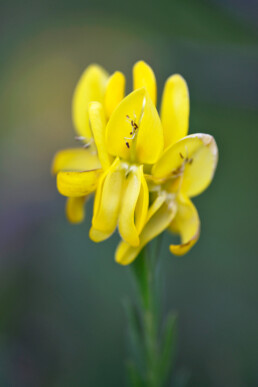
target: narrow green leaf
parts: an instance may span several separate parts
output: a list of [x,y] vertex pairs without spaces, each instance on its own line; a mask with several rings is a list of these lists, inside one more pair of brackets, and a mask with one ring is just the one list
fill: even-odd
[[159,367],[159,371],[161,380],[161,385],[163,385],[167,380],[171,371],[174,361],[175,354],[176,350],[177,328],[177,313],[170,313],[167,318],[164,328],[163,337],[162,335],[161,354]]
[[136,362],[139,366],[139,368],[144,369],[144,353],[143,332],[142,327],[139,315],[136,307],[127,298],[123,303],[127,319],[128,327],[128,332],[131,350],[134,358],[135,358]]

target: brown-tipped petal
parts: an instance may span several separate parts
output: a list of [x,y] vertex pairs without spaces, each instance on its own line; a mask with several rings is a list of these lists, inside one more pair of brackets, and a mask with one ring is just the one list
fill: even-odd
[[171,231],[180,235],[181,243],[177,245],[170,245],[170,251],[175,255],[181,256],[187,253],[193,246],[197,241],[199,237],[200,233],[200,222],[197,210],[191,201],[186,196],[180,195],[177,199],[177,212],[175,217],[171,223],[169,229]]
[[154,178],[159,179],[173,177],[181,177],[182,181],[180,189],[183,193],[190,197],[196,196],[205,190],[211,182],[216,168],[218,157],[218,152],[216,143],[213,137],[207,134],[199,133],[185,137],[166,149],[156,164],[152,167],[152,174]]

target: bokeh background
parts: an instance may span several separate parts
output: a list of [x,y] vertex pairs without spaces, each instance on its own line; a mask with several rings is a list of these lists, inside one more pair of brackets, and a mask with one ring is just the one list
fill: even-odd
[[171,256],[168,251],[169,235],[163,239],[162,256],[166,285],[164,309],[179,311],[179,334],[176,367],[179,381],[188,375],[188,387],[258,386],[258,314],[257,193],[258,51],[257,29],[258,5],[256,0],[173,0],[117,2],[113,0],[58,1],[40,0],[30,2],[0,0],[0,175],[0,230],[0,386],[24,387],[45,386],[125,386],[124,360],[128,351],[125,332],[126,324],[122,302],[128,295],[133,296],[129,270],[114,263],[113,256],[118,236],[102,244],[93,244],[88,238],[92,202],[87,209],[88,215],[84,225],[72,226],[65,220],[64,199],[56,192],[55,181],[50,175],[50,164],[55,151],[75,144],[70,105],[74,86],[85,67],[93,62],[101,63],[110,73],[118,69],[125,72],[131,89],[131,66],[139,59],[147,60],[156,73],[160,97],[165,78],[178,71],[187,79],[191,98],[190,132],[206,132],[215,136],[220,150],[220,158],[215,180],[205,194],[195,200],[202,222],[202,232],[199,244],[183,259]]

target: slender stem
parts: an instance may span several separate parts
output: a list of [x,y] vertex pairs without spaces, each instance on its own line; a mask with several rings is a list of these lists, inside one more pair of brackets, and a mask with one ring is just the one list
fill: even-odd
[[145,358],[145,385],[148,387],[160,387],[158,363],[160,350],[159,345],[159,323],[157,303],[156,282],[157,277],[156,272],[158,259],[157,258],[157,254],[159,253],[160,239],[155,242],[157,243],[154,256],[154,258],[147,254],[146,248],[141,252],[132,267],[132,269],[137,287],[140,300],[139,305],[140,316],[142,323],[143,342]]
[[156,370],[157,366],[158,352],[158,335],[157,328],[158,324],[157,317],[157,310],[154,289],[155,291],[155,274],[151,269],[151,264],[150,260],[146,259],[149,267],[148,274],[148,282],[147,286],[148,298],[148,303],[143,311],[144,331],[146,348],[147,366],[147,378],[149,386],[157,387],[158,385],[156,378],[157,371]]
[[174,362],[177,332],[177,315],[174,313],[170,313],[164,318],[160,318],[161,293],[160,289],[161,285],[160,276],[160,265],[159,254],[162,236],[158,236],[150,245],[151,249],[146,248],[141,251],[134,263],[130,265],[137,291],[137,306],[131,303],[127,303],[126,308],[128,319],[132,348],[135,358],[127,363],[129,380],[132,387],[164,387],[169,379]]

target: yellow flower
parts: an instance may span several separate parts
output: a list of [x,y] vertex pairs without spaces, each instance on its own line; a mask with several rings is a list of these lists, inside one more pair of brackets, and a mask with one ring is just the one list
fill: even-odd
[[166,82],[161,105],[161,118],[164,131],[165,149],[162,155],[152,168],[151,174],[147,176],[151,204],[148,210],[146,223],[139,237],[140,241],[139,245],[135,247],[123,241],[118,246],[115,257],[117,262],[124,265],[131,263],[137,256],[143,247],[151,240],[168,228],[171,231],[180,235],[181,245],[170,245],[170,251],[176,255],[185,254],[198,240],[200,232],[200,222],[198,213],[190,198],[199,194],[207,188],[213,177],[217,165],[218,153],[216,143],[212,136],[200,133],[187,136],[189,116],[189,99],[187,85],[183,78],[178,75],[174,75]]
[[75,223],[82,221],[84,214],[84,204],[88,195],[96,191],[90,238],[96,242],[106,240],[118,227],[122,240],[116,251],[116,261],[122,264],[128,264],[134,260],[142,248],[151,240],[167,228],[181,237],[181,245],[170,245],[170,251],[177,255],[186,253],[198,239],[200,231],[200,223],[197,211],[190,199],[203,191],[211,182],[217,163],[217,148],[213,137],[206,134],[198,134],[187,136],[189,121],[189,96],[186,82],[180,75],[176,74],[168,78],[163,91],[160,118],[155,107],[157,96],[156,80],[152,69],[141,60],[133,66],[133,92],[124,98],[125,86],[125,76],[119,71],[110,76],[101,68],[95,65],[89,67],[82,76],[75,90],[73,101],[73,120],[80,139],[84,144],[83,148],[65,150],[57,153],[52,166],[53,173],[57,174],[57,187],[60,193],[67,197],[66,213],[69,220]]

